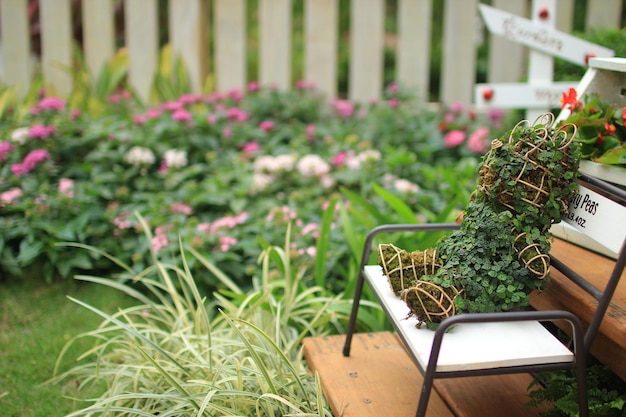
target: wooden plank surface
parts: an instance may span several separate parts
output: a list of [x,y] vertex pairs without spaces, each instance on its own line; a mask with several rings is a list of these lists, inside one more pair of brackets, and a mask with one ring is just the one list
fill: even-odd
[[384,19],[384,0],[352,0],[351,5],[350,63],[349,76],[349,96],[350,100],[362,102],[379,99],[382,91],[383,77]]
[[29,23],[27,9],[28,5],[26,0],[14,0],[0,2],[0,34],[2,41],[2,48],[3,82],[8,85],[19,85],[19,92],[21,96],[26,94],[30,86],[32,74],[32,64],[30,34]]
[[[607,365],[622,378],[626,380],[626,323],[626,273],[624,273],[613,298],[608,311],[600,327],[599,334],[591,349],[592,354]],[[598,302],[590,296],[583,290],[572,284],[554,268],[551,273],[551,282],[544,291],[531,297],[531,305],[537,309],[562,309],[570,311],[579,316],[585,325],[590,321]],[[606,283],[613,266],[613,261],[601,255],[596,254],[556,238],[552,246],[551,254],[564,262],[592,283],[597,288],[602,288]],[[563,324],[562,330],[569,331],[568,326]]]
[[[355,334],[350,357],[344,357],[342,353],[345,335],[309,338],[304,340],[304,351],[305,357],[312,370],[319,372],[325,395],[335,416],[340,417],[411,417],[415,415],[423,378],[397,337],[389,332]],[[525,407],[528,400],[527,389],[533,379],[530,374],[503,375],[442,379],[435,380],[435,390],[432,394],[427,411],[427,417],[539,417],[539,412],[549,408],[549,403],[537,409]]]
[[39,3],[40,9],[41,38],[42,48],[42,65],[45,85],[49,94],[57,94],[66,97],[70,94],[73,84],[70,70],[72,62],[71,4],[69,0],[48,0]]
[[259,40],[260,44],[259,69],[259,82],[265,86],[273,86],[286,91],[291,85],[291,52],[292,0],[259,0]]
[[306,0],[305,5],[305,53],[304,80],[311,82],[331,100],[337,97],[337,53],[338,31],[338,0]]
[[217,0],[213,1],[214,15],[215,43],[215,57],[214,64],[216,75],[216,91],[227,91],[233,89],[245,90],[246,82],[246,2],[242,0]]
[[82,3],[83,37],[83,45],[86,64],[91,74],[94,78],[98,76],[104,64],[113,57],[115,47],[114,18],[114,7],[112,0],[91,0]]
[[[491,35],[489,42],[489,54],[488,83],[516,82],[520,82],[524,76],[525,72],[527,53],[527,49],[522,45],[507,39],[501,36]],[[493,0],[493,7],[520,16],[525,17],[528,11],[527,2],[516,0]]]
[[398,39],[396,79],[401,85],[414,90],[420,100],[429,101],[430,62],[432,14],[432,0],[400,0],[398,4]]
[[[415,415],[423,378],[395,336],[388,332],[380,333],[356,334],[353,339],[350,357],[344,357],[342,353],[345,335],[310,338],[304,339],[304,351],[305,357],[312,370],[319,372],[325,395],[335,417],[406,417]],[[428,417],[453,417],[453,415],[435,392],[432,393],[427,414]]]
[[129,57],[129,82],[138,95],[146,104],[149,100],[154,76],[157,68],[158,54],[158,7],[156,0],[127,0],[124,2],[125,10],[126,44]]

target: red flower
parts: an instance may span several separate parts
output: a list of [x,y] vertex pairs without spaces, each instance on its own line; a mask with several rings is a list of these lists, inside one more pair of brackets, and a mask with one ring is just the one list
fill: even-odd
[[606,122],[604,128],[605,126],[605,133],[608,135],[613,135],[615,134],[617,129],[616,128],[614,124],[609,124],[611,123]]
[[560,101],[561,101],[561,109],[564,109],[568,104],[569,106],[572,111],[582,105],[582,104],[579,100],[578,102],[577,94],[576,90],[574,88],[570,88],[568,92],[564,92]]

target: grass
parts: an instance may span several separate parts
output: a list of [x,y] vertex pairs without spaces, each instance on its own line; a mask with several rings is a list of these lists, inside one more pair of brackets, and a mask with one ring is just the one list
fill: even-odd
[[[120,292],[103,286],[73,281],[57,282],[47,285],[33,278],[32,283],[28,280],[1,284],[0,297],[0,411],[1,415],[11,417],[51,417],[64,415],[86,405],[72,398],[78,395],[78,381],[69,381],[60,385],[44,384],[53,374],[54,365],[59,353],[67,341],[78,333],[96,328],[102,322],[102,318],[67,299],[68,295],[77,298],[108,312],[113,312],[132,304],[131,299]],[[80,341],[74,345],[61,366],[61,371],[68,369],[75,364],[73,359],[86,350],[88,341]],[[90,393],[97,397],[105,388],[94,387],[80,394],[80,398],[88,398]]]

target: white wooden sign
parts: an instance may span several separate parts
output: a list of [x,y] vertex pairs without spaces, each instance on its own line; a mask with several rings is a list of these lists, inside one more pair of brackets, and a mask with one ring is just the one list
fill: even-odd
[[577,84],[572,82],[553,82],[555,83],[537,84],[507,83],[490,84],[476,84],[474,92],[475,102],[476,107],[491,107],[501,109],[505,109],[526,108],[530,109],[545,108],[557,108],[561,106],[560,100],[564,91],[568,91],[569,88],[575,88]]
[[522,108],[527,109],[527,120],[533,120],[544,112],[561,106],[560,99],[565,91],[578,85],[573,82],[553,82],[553,58],[558,57],[585,67],[591,57],[612,57],[615,51],[586,41],[557,30],[554,27],[557,4],[556,0],[533,0],[532,11],[533,20],[523,18],[486,5],[479,5],[479,10],[486,25],[490,32],[531,48],[527,83],[491,84],[477,84],[474,88],[475,105],[479,108],[499,108],[503,109]]
[[615,54],[613,50],[584,40],[552,28],[540,25],[530,20],[481,4],[479,8],[482,17],[490,32],[501,36],[552,56],[560,58],[585,67],[590,57],[611,57]]
[[621,246],[626,235],[626,207],[614,201],[609,199],[594,191],[580,184],[579,189],[575,197],[570,201],[569,212],[564,221],[612,251],[616,253],[620,250]]

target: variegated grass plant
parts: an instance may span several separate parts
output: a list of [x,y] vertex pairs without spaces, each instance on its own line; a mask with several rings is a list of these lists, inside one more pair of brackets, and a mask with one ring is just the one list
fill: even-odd
[[[137,300],[137,305],[109,315],[79,300],[71,300],[102,316],[103,322],[97,329],[78,335],[70,341],[59,357],[60,362],[68,347],[78,338],[92,338],[95,344],[78,359],[88,357],[90,361],[54,377],[53,383],[77,377],[82,386],[99,381],[105,381],[108,389],[100,398],[87,400],[85,408],[74,412],[71,416],[331,416],[323,397],[318,377],[308,370],[302,356],[301,342],[304,337],[339,331],[349,305],[338,295],[330,295],[321,287],[304,287],[303,272],[292,270],[290,263],[290,243],[287,237],[284,248],[269,246],[259,256],[259,272],[251,290],[245,292],[213,265],[209,259],[192,249],[188,252],[206,266],[207,271],[219,278],[223,288],[215,294],[200,294],[187,265],[186,254],[181,243],[182,265],[163,264],[153,255],[153,265],[138,275],[118,260],[108,257],[127,271],[117,279],[83,276],[78,279],[119,289]],[[84,247],[106,256],[95,248]],[[140,219],[147,232],[149,227]]]

